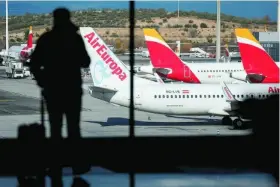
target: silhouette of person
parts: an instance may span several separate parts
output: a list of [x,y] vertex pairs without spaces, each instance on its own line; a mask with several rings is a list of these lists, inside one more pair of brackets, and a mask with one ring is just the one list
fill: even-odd
[[256,157],[251,159],[256,159],[256,163],[264,168],[265,168],[266,172],[272,173],[277,183],[279,183],[279,94],[273,95],[263,100],[259,99],[250,99],[240,102],[240,107],[239,111],[241,115],[245,116],[249,119],[252,119],[252,130],[255,144],[254,148]]
[[72,187],[89,187],[90,185],[87,181],[80,177],[74,177],[73,182],[71,186]]
[[30,70],[34,77],[39,87],[41,87],[46,103],[49,116],[51,137],[53,140],[62,138],[62,128],[63,116],[65,113],[67,122],[68,138],[73,139],[80,138],[80,129],[79,125],[80,121],[81,101],[82,95],[83,94],[82,87],[81,68],[88,68],[91,60],[87,52],[82,38],[78,32],[79,28],[72,23],[70,13],[66,8],[59,8],[53,11],[53,29],[44,33],[38,40],[35,49],[31,55],[30,62]]

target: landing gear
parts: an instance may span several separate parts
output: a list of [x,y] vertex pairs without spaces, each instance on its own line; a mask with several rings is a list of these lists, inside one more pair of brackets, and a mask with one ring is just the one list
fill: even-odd
[[222,122],[223,125],[232,125],[232,121],[230,117],[226,116],[227,117],[223,117]]
[[239,118],[233,120],[232,125],[233,129],[243,129],[244,127],[244,121],[243,121]]
[[232,127],[229,129],[243,129],[245,126],[245,122],[239,118],[237,118],[233,120],[228,116],[224,117],[222,120],[222,124],[225,125]]

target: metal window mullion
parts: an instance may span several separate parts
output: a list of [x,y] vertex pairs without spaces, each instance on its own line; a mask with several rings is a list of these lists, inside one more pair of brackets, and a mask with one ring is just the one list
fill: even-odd
[[130,46],[129,44],[130,52],[130,98],[129,117],[129,135],[131,148],[130,149],[130,153],[129,153],[131,158],[129,159],[131,163],[130,164],[130,170],[129,175],[130,183],[130,187],[134,187],[135,185],[135,174],[134,169],[135,171],[134,165],[133,158],[134,160],[133,142],[135,136],[134,127],[135,120],[134,117],[134,67],[134,36],[135,8],[135,2],[133,1],[129,1],[129,12],[130,32]]

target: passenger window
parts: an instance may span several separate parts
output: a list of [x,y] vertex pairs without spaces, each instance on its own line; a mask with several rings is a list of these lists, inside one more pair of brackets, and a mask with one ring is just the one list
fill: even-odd
[[241,98],[243,98],[243,95],[241,95]]
[[246,95],[246,99],[247,98],[250,96]]
[[185,96],[188,98],[189,98],[189,95]]
[[254,95],[251,95],[251,98],[254,98]]
[[165,98],[165,95],[163,95],[162,98]]
[[219,98],[219,95],[217,95],[217,98]]
[[154,95],[154,98],[157,98],[157,95]]
[[159,95],[158,98],[161,98],[161,95]]
[[261,98],[261,95],[259,95],[259,98]]
[[200,98],[202,98],[202,95],[200,95]]
[[170,95],[170,98],[173,98],[173,95]]
[[263,98],[265,98],[265,95],[263,95]]
[[193,98],[193,95],[189,96],[192,98]]
[[235,95],[233,95],[233,98],[235,98]]
[[197,95],[195,95],[195,98],[197,98]]
[[166,98],[169,98],[169,95],[166,95]]
[[224,72],[224,70],[221,71]]
[[200,72],[199,69],[198,72]]
[[185,95],[181,96],[184,98],[185,98]]
[[212,72],[212,70],[209,71]]
[[212,96],[208,95],[208,99],[209,98]]
[[176,98],[177,98],[177,95],[173,96]]
[[225,97],[223,96],[225,95],[221,95],[221,98]]
[[215,98],[215,95],[213,95],[213,98]]
[[180,98],[181,98],[181,95],[177,96]]
[[239,95],[237,95],[237,98],[239,98]]
[[204,98],[206,98],[206,95],[204,95]]

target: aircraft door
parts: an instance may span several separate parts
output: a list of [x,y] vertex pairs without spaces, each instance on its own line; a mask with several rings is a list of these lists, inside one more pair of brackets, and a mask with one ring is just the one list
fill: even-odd
[[142,105],[142,101],[143,95],[142,94],[142,90],[138,89],[136,91],[135,89],[134,96],[135,100],[134,101],[134,107],[136,108],[140,108]]
[[191,76],[191,72],[188,66],[184,65],[184,77],[186,78],[190,78]]

